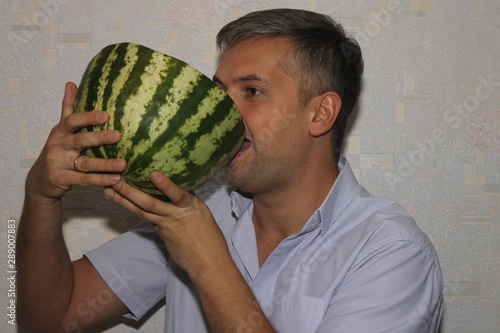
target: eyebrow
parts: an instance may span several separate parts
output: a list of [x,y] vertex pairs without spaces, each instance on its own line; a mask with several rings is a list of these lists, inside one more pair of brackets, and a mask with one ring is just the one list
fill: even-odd
[[[238,82],[242,82],[257,81],[268,84],[270,82],[269,81],[255,74],[248,74],[250,75],[241,76],[234,79],[233,81]],[[216,76],[214,74],[213,79],[213,81],[216,83],[221,85],[224,86],[223,82]]]

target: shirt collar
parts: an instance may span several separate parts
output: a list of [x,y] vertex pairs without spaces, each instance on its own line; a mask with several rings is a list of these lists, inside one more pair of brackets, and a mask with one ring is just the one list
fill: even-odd
[[[318,227],[322,228],[323,232],[326,232],[340,215],[350,202],[357,191],[359,185],[345,156],[340,156],[338,164],[339,171],[339,175],[324,201],[305,225],[300,233],[308,232]],[[237,218],[241,217],[244,211],[250,207],[253,203],[251,199],[236,191],[231,192],[232,211]]]
[[359,184],[353,173],[348,161],[344,156],[340,156],[338,166],[340,173],[325,200],[316,212],[320,215],[323,230],[326,232],[334,223],[352,200],[359,188]]
[[231,201],[233,214],[234,214],[236,218],[240,218],[243,214],[243,213],[253,202],[250,198],[246,197],[236,190],[231,193]]

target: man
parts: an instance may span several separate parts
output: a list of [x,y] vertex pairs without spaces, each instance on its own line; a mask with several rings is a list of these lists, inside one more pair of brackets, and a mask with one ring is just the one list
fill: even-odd
[[[194,196],[182,190],[157,171],[151,174],[151,181],[171,199],[171,203],[161,202],[121,182],[118,174],[126,167],[122,160],[100,160],[78,155],[85,148],[120,141],[119,132],[74,133],[79,127],[107,122],[104,112],[71,113],[77,89],[73,84],[67,84],[60,123],[52,130],[46,145],[27,178],[25,206],[19,231],[19,321],[33,331],[73,331],[121,314],[138,319],[160,300],[166,298],[165,332],[436,332],[440,317],[442,297],[441,271],[433,247],[408,214],[394,202],[372,197],[357,183],[347,162],[340,152],[347,119],[358,99],[363,68],[361,53],[355,41],[347,37],[340,26],[325,16],[301,10],[270,10],[249,14],[223,28],[216,39],[222,56],[213,80],[232,97],[241,112],[246,128],[246,140],[227,168],[227,177],[233,187],[222,186]],[[144,218],[145,222],[71,263],[61,232],[61,199],[75,184],[108,186],[104,193],[107,198]]]

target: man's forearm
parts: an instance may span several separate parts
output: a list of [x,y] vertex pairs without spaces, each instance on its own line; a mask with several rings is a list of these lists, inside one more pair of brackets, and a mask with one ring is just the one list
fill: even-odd
[[23,210],[18,232],[17,264],[18,276],[18,320],[20,325],[28,329],[46,331],[55,327],[65,315],[71,300],[73,277],[71,261],[62,234],[62,213],[61,202],[58,201],[51,205],[35,202],[27,196]]
[[247,284],[232,261],[223,267],[216,267],[210,272],[206,272],[201,276],[196,278],[195,284],[197,288],[204,311],[213,333],[224,333],[228,332],[243,333],[270,333],[275,331],[265,315]]

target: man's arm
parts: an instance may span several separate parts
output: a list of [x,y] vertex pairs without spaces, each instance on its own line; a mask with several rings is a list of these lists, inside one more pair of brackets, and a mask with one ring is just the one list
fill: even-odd
[[[111,291],[87,259],[71,262],[62,234],[62,197],[70,191],[72,185],[90,185],[111,186],[119,181],[119,173],[125,166],[124,161],[114,160],[100,160],[82,156],[78,157],[81,151],[88,147],[114,143],[120,140],[119,132],[107,131],[88,133],[75,133],[81,127],[101,124],[107,121],[106,113],[97,111],[73,114],[73,107],[77,90],[75,84],[67,84],[63,101],[61,120],[53,129],[40,155],[28,175],[25,188],[26,192],[24,205],[18,232],[17,264],[18,276],[18,321],[20,325],[35,332],[47,332],[70,331],[97,323],[107,318],[127,312],[126,307]],[[94,318],[79,316],[79,309],[104,290],[113,297],[111,301],[102,311],[96,311]],[[78,158],[78,170],[74,170],[74,160]]]
[[181,189],[162,174],[155,172],[151,174],[151,181],[166,195],[170,198],[171,202],[167,203],[156,199],[124,183],[119,183],[109,189],[105,189],[105,194],[109,199],[141,217],[151,222],[154,228],[158,232],[166,246],[168,253],[178,266],[185,270],[195,285],[212,332],[216,333],[229,332],[275,332],[259,305],[252,292],[234,263],[230,255],[225,238],[215,221],[209,209],[202,200]]

